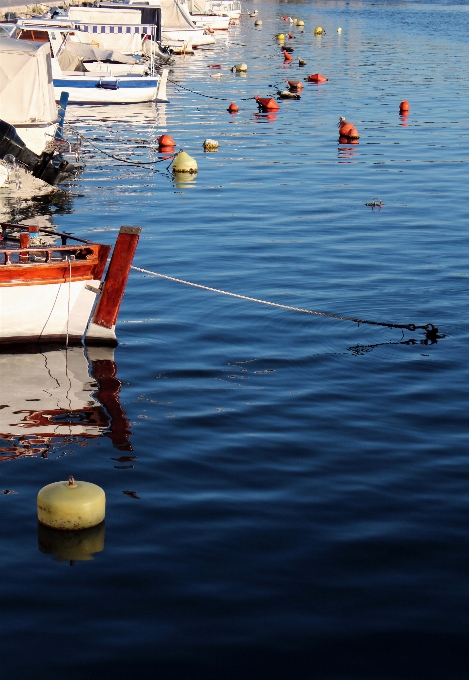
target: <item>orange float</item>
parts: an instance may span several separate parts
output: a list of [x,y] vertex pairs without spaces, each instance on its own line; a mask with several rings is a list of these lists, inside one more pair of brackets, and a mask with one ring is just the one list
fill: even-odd
[[292,33],[288,32],[287,34],[289,39],[295,39],[295,37]]
[[236,113],[239,111],[239,107],[237,106],[235,102],[231,102],[231,103],[228,108],[227,111],[231,113]]
[[349,123],[342,117],[340,117],[338,125],[339,129],[339,137],[348,140],[346,141],[355,140],[359,140],[359,134],[357,130],[353,124]]
[[176,144],[173,138],[170,135],[164,134],[157,138],[159,150],[165,152],[173,150]]
[[293,81],[286,79],[286,81],[288,85],[290,90],[295,91],[301,90],[305,87],[304,86],[300,81]]
[[410,104],[404,99],[400,104],[399,109],[401,114],[408,114],[410,110]]
[[256,96],[255,98],[259,107],[264,111],[278,111],[280,108],[277,102],[272,98],[263,98]]
[[308,82],[321,83],[327,82],[328,79],[323,76],[322,74],[318,73],[317,74],[313,74],[308,76],[305,80]]
[[283,50],[282,51],[283,55],[284,53],[284,58],[285,62],[291,62],[293,58],[292,57],[287,51]]

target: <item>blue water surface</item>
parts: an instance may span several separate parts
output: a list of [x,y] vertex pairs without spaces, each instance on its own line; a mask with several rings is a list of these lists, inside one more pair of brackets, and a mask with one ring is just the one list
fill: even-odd
[[[166,131],[199,162],[197,177],[175,180],[165,162],[144,166],[123,164],[84,144],[85,169],[63,195],[12,206],[18,219],[36,212],[51,216],[57,228],[112,244],[121,224],[142,226],[135,266],[246,296],[327,313],[392,324],[436,325],[437,334],[309,315],[232,298],[132,271],[116,328],[120,343],[115,353],[121,417],[129,421],[123,442],[108,435],[52,439],[46,454],[11,456],[11,443],[3,448],[0,489],[17,493],[1,495],[1,666],[6,678],[48,680],[103,678],[312,678],[320,680],[462,680],[468,677],[469,660],[468,203],[469,5],[440,2],[255,2],[244,3],[242,23],[217,39],[215,48],[175,59],[168,87],[170,104],[107,107],[69,106],[68,122],[106,152],[138,162],[160,161],[155,138]],[[91,561],[59,561],[39,550],[35,500],[40,487],[70,475],[100,484],[108,494],[104,547]],[[306,84],[300,100],[282,100],[278,114],[259,114],[252,96],[272,97],[286,82],[320,72],[330,80],[323,85]],[[342,114],[360,130],[359,144],[338,144],[337,121]],[[293,32],[293,63],[285,66],[275,34]],[[10,405],[16,385],[2,381],[2,403]],[[219,152],[205,154],[201,145],[207,137],[219,141]],[[282,20],[282,14],[304,19],[304,32]],[[240,60],[249,64],[246,77],[229,71]],[[257,29],[246,10],[256,8],[263,24]],[[410,115],[399,116],[399,102],[410,101]],[[232,100],[241,108],[235,116],[225,111]],[[318,24],[327,30],[320,38],[312,34]],[[18,365],[18,383],[29,380]],[[366,206],[378,197],[383,207]]]

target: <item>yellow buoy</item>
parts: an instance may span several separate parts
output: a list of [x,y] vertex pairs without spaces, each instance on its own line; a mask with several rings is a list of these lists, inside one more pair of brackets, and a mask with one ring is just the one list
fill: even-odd
[[282,33],[281,33],[276,36],[277,40],[282,41],[286,40],[285,39],[285,35]]
[[303,20],[298,19],[296,22],[296,25],[299,26],[303,26],[305,25]]
[[56,561],[88,561],[93,559],[93,554],[104,551],[105,522],[101,522],[100,524],[90,528],[77,531],[63,531],[46,526],[38,522],[38,547],[40,552],[44,554],[54,555]]
[[206,139],[203,143],[204,150],[207,152],[217,151],[219,145],[218,141],[211,139]]
[[322,35],[324,31],[324,29],[322,27],[318,26],[314,28],[314,35]]
[[262,26],[262,20],[256,20],[254,25],[257,26]]
[[68,481],[55,482],[44,487],[39,491],[37,499],[38,518],[41,523],[52,528],[63,530],[75,530],[88,528],[98,525],[105,519],[105,493],[102,488],[92,483],[81,481],[76,481],[70,476]]
[[197,163],[195,159],[181,149],[174,159],[172,165],[172,169],[174,173],[190,173],[192,174],[197,173],[198,169]]

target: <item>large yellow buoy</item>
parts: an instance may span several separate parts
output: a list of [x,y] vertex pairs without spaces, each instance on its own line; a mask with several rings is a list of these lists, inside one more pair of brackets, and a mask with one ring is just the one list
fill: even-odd
[[318,26],[314,28],[314,35],[322,35],[324,33],[324,29],[322,27]]
[[296,24],[299,27],[301,27],[305,25],[303,20],[297,19]]
[[192,174],[197,173],[198,169],[197,163],[195,159],[181,149],[174,159],[172,165],[172,169],[174,173],[190,173]]
[[74,530],[83,529],[95,526],[102,522],[105,516],[105,493],[102,488],[92,483],[81,481],[76,481],[70,476],[68,481],[55,482],[44,487],[39,491],[37,499],[38,518],[41,523],[52,528],[63,530]]
[[38,548],[41,553],[50,555],[54,555],[55,560],[59,562],[66,561],[73,563],[77,561],[88,561],[93,559],[93,555],[104,550],[105,523],[101,522],[100,524],[90,528],[77,531],[63,531],[51,528],[38,522]]
[[276,36],[276,37],[278,41],[284,41],[285,39],[285,35],[282,33],[281,33]]

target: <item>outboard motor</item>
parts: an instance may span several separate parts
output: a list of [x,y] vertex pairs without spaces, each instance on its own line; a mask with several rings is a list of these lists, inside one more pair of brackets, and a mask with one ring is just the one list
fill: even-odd
[[66,160],[62,160],[56,167],[53,162],[54,153],[43,153],[40,157],[27,148],[23,141],[19,137],[14,126],[0,119],[0,160],[8,155],[13,156],[20,164],[28,169],[34,177],[38,178],[51,185],[55,185],[65,180],[67,176],[74,174],[75,170],[75,166],[69,164]]

